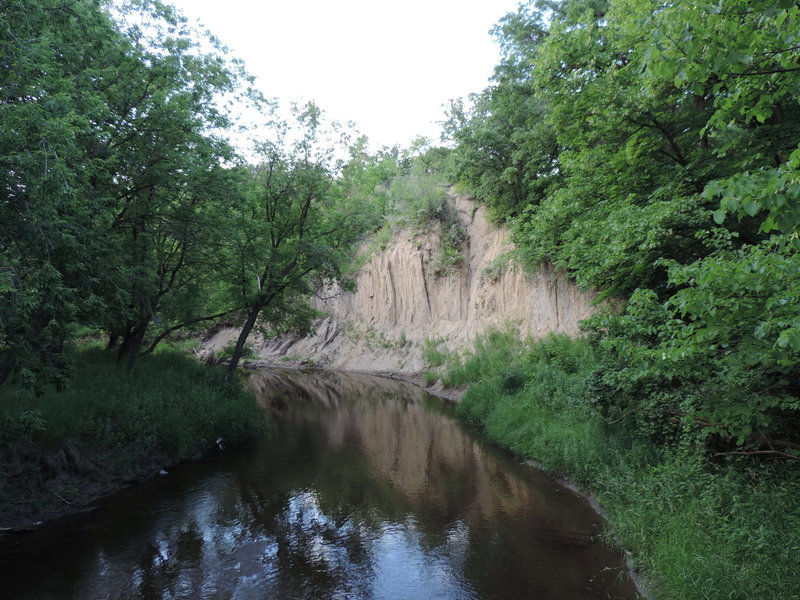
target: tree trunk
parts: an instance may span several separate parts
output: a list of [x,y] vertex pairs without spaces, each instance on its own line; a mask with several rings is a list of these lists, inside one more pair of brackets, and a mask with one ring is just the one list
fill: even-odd
[[117,343],[119,339],[119,333],[111,333],[109,335],[107,344],[105,350],[109,351],[116,347]]
[[147,326],[145,325],[137,329],[128,352],[126,370],[129,374],[131,372],[136,361],[139,356]]
[[226,370],[226,379],[231,379],[235,372],[242,355],[246,341],[255,324],[262,307],[260,304],[259,306],[250,308],[247,319],[241,331],[233,354]]
[[8,378],[13,371],[13,366],[11,360],[5,360],[0,363],[0,385],[2,385]]
[[139,355],[146,330],[149,322],[143,322],[131,327],[125,334],[117,352],[117,364],[121,365],[125,360],[127,373],[131,371]]

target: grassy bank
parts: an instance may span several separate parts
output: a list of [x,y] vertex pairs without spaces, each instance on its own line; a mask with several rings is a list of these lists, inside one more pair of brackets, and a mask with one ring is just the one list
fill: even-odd
[[113,490],[127,482],[157,473],[161,468],[202,455],[214,447],[220,436],[229,445],[256,435],[264,425],[264,421],[251,394],[236,385],[225,384],[222,371],[203,365],[174,350],[167,350],[141,359],[130,375],[116,366],[112,355],[96,347],[87,347],[77,352],[75,376],[66,391],[36,397],[22,389],[6,385],[0,391],[0,527],[17,524],[47,515],[73,510],[95,497]]
[[568,476],[583,490],[592,492],[608,512],[609,534],[633,552],[635,562],[647,578],[655,598],[662,599],[800,599],[800,472],[796,463],[756,462],[752,458],[728,457],[711,460],[697,444],[686,443],[686,436],[659,440],[604,413],[597,392],[598,373],[603,369],[602,355],[587,341],[558,337],[522,344],[513,335],[495,331],[479,341],[473,353],[466,357],[447,356],[441,347],[428,346],[429,363],[441,365],[428,378],[440,377],[446,385],[470,386],[458,408],[461,417],[484,428],[492,439],[522,456],[534,458],[551,471]]

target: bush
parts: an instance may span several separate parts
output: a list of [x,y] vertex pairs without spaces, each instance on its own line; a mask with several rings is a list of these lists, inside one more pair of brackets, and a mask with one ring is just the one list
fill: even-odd
[[439,338],[425,338],[423,342],[421,350],[423,358],[429,367],[435,368],[443,365],[450,354],[445,350],[441,350],[440,347],[444,342],[443,338],[437,337]]
[[800,257],[793,248],[776,240],[715,255],[688,265],[670,264],[669,276],[677,291],[661,300],[654,291],[641,289],[634,293],[623,314],[596,316],[586,325],[597,334],[609,360],[604,382],[607,387],[607,407],[627,416],[635,415],[638,424],[658,435],[674,435],[676,416],[695,426],[685,428],[686,433],[714,446],[715,450],[750,449],[777,447],[800,434],[800,397],[800,318],[796,309],[800,296]]
[[[220,361],[225,361],[230,359],[233,355],[237,344],[237,340],[231,340],[231,341],[215,353],[215,358]],[[241,358],[246,359],[255,358],[257,355],[249,343],[245,343],[243,349]]]
[[[622,419],[609,389],[604,389],[607,357],[591,340],[554,336],[522,345],[503,332],[492,332],[476,342],[473,354],[453,362],[444,377],[471,383],[456,411],[461,418],[483,427],[489,437],[522,456],[535,459],[550,471],[567,475],[581,487],[592,491],[608,512],[608,539],[616,539],[633,552],[635,563],[648,578],[656,597],[718,600],[761,598],[789,599],[800,597],[800,582],[795,575],[800,566],[800,475],[793,464],[762,464],[739,458],[711,462],[698,445],[687,442],[686,434],[656,438],[645,428],[643,418]],[[665,399],[647,389],[648,396],[639,399],[639,406],[658,405],[675,399],[667,389]]]

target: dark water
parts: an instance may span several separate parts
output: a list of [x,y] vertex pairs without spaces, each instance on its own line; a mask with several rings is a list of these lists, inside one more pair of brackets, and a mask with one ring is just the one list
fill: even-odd
[[442,403],[407,384],[363,376],[322,373],[263,372],[250,377],[265,410],[274,414],[278,425],[257,447],[236,453],[226,452],[202,464],[188,465],[154,481],[134,487],[105,502],[91,514],[63,520],[0,545],[0,599],[174,599],[178,598],[251,599],[599,599],[636,597],[622,569],[622,559],[597,540],[602,524],[581,498],[491,447],[456,422]]

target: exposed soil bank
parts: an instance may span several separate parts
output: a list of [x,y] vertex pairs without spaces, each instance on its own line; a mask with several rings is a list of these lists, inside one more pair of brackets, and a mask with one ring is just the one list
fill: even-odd
[[[437,229],[424,234],[410,230],[399,231],[382,249],[375,249],[355,276],[358,291],[348,292],[335,288],[322,291],[313,304],[324,316],[316,321],[313,334],[307,337],[286,336],[266,339],[254,335],[248,342],[259,365],[292,366],[302,367],[315,366],[384,375],[399,375],[412,378],[420,377],[426,368],[421,349],[426,340],[438,340],[452,352],[469,348],[475,338],[489,328],[513,327],[523,336],[542,337],[550,333],[578,334],[580,321],[595,313],[594,294],[582,292],[566,278],[545,264],[532,276],[504,258],[514,248],[508,231],[489,222],[485,208],[471,199],[449,190],[449,199],[460,219],[467,238],[461,249],[463,260],[447,274],[439,274],[434,267],[442,246]],[[202,345],[205,353],[217,355],[238,336],[238,328],[227,328],[217,332]],[[365,244],[361,252],[369,252],[370,244]]]
[[99,348],[89,347],[78,351],[76,374],[68,390],[35,396],[22,389],[6,388],[0,414],[0,533],[35,527],[38,523],[86,509],[94,500],[113,493],[130,484],[153,476],[179,463],[199,458],[223,444],[228,446],[260,434],[265,426],[264,415],[258,410],[252,395],[241,387],[228,385],[221,370],[204,365],[181,353],[166,351],[141,360],[132,374],[117,368],[113,356]]
[[22,448],[4,448],[0,453],[0,461],[8,467],[3,511],[0,515],[0,535],[22,532],[38,528],[53,520],[65,516],[90,511],[93,502],[113,494],[132,484],[157,476],[163,470],[171,468],[175,465],[166,455],[152,456],[138,467],[134,473],[128,472],[123,475],[100,468],[74,441],[69,441],[61,447],[54,449],[38,444]]

